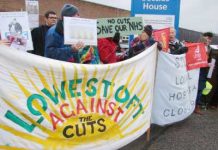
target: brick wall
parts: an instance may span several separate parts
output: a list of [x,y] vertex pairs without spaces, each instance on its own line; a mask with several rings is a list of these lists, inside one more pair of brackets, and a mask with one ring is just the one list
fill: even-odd
[[[43,23],[43,19],[44,13],[48,10],[55,10],[53,11],[57,12],[58,16],[60,15],[60,11],[62,7],[65,3],[70,3],[78,7],[80,12],[80,16],[84,18],[96,18],[113,17],[117,17],[121,16],[125,17],[130,15],[130,12],[128,11],[114,8],[96,4],[79,0],[39,0],[39,9],[40,21],[41,25]],[[0,10],[1,12],[10,11],[18,11],[25,10],[25,0],[1,0],[0,3]]]
[[18,11],[25,10],[25,0],[0,0],[0,12],[13,11]]

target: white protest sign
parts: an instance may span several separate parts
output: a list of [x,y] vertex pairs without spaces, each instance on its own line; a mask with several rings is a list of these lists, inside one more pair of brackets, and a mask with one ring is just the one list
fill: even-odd
[[88,19],[72,17],[64,17],[64,43],[67,44],[74,44],[80,41],[84,43],[86,45],[97,45],[97,20],[95,19]]
[[164,125],[169,124],[180,121],[188,117],[193,111],[195,107],[195,100],[197,95],[198,83],[199,73],[199,69],[192,70],[188,72],[186,69],[186,63],[185,54],[179,55],[172,55],[164,52],[160,52],[158,56],[158,60],[157,67],[156,77],[154,93],[154,98],[152,110],[152,123],[160,125]]
[[27,12],[0,12],[0,24],[1,38],[9,40],[11,44],[11,47],[15,48],[22,51],[32,50],[33,49],[31,33],[30,32],[29,24],[28,19]]

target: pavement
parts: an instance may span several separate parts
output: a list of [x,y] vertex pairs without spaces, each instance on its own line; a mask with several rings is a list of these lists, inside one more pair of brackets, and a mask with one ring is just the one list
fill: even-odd
[[134,141],[120,149],[121,150],[218,150],[218,109],[214,110],[210,109],[206,110],[202,110],[203,114],[203,115],[196,114],[194,113],[183,121],[170,125],[162,127],[155,125],[151,125],[151,130],[150,141],[146,143],[146,133]]

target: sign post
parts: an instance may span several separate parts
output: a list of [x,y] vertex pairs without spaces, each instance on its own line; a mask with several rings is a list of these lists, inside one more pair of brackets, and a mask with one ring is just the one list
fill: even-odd
[[163,0],[159,1],[143,0],[132,0],[131,5],[131,16],[139,16],[143,17],[143,21],[144,25],[148,24],[152,25],[154,29],[160,29],[170,27],[175,27],[175,28],[178,32],[179,22],[180,2],[180,0]]

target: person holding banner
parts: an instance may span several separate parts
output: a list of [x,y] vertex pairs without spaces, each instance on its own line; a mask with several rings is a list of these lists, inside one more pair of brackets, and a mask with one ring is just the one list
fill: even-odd
[[2,40],[1,37],[1,31],[0,33],[0,45],[3,45],[10,46],[10,41],[6,39],[7,40]]
[[143,27],[145,28],[144,29],[142,33],[137,37],[132,40],[134,41],[131,41],[130,46],[130,57],[134,56],[140,53],[146,49],[148,47],[149,47],[155,43],[154,39],[152,37],[152,33],[153,29],[151,25],[147,25]]
[[81,50],[84,46],[83,42],[79,42],[75,44],[71,45],[65,45],[64,42],[64,34],[63,29],[64,31],[63,24],[64,23],[63,20],[64,16],[71,17],[79,17],[79,11],[77,7],[71,4],[65,4],[62,9],[61,12],[61,16],[60,20],[58,20],[57,24],[53,26],[48,30],[45,40],[45,57],[51,58],[64,61],[79,63],[79,56],[78,52],[80,48]]
[[170,30],[170,39],[169,44],[170,54],[178,55],[179,54],[183,54],[187,52],[188,50],[187,46],[186,48],[185,45],[176,38],[176,32],[175,28],[171,27]]
[[151,25],[148,25],[144,26],[144,29],[142,33],[137,37],[132,40],[130,44],[129,57],[132,57],[140,53],[146,49],[147,48],[154,44],[156,42],[153,38],[152,35],[153,29]]
[[46,12],[44,16],[45,20],[45,25],[42,25],[38,27],[33,29],[31,32],[33,44],[34,50],[33,49],[32,53],[40,56],[44,56],[45,42],[45,37],[47,32],[49,28],[56,24],[57,20],[57,17],[55,12],[50,10]]
[[7,40],[0,40],[0,45],[3,45],[10,46],[10,42]]

